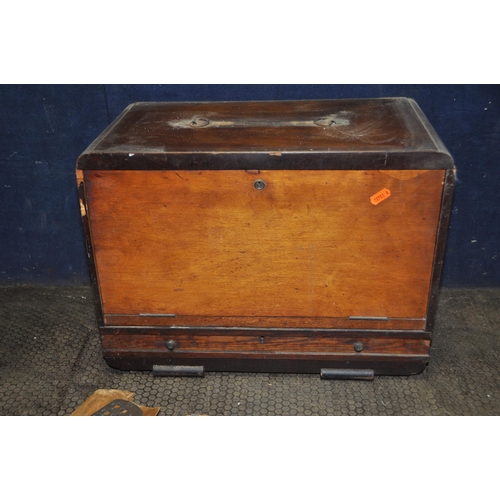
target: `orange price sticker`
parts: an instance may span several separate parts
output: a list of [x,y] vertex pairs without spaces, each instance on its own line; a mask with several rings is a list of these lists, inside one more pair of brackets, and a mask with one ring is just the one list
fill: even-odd
[[377,205],[381,202],[388,198],[392,194],[389,192],[391,191],[386,188],[384,188],[370,197],[370,200],[373,205]]

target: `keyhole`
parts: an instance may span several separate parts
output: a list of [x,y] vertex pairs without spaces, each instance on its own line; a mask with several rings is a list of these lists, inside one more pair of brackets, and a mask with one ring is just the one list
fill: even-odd
[[262,180],[256,180],[254,183],[254,185],[255,189],[260,190],[264,189],[266,187],[266,183]]

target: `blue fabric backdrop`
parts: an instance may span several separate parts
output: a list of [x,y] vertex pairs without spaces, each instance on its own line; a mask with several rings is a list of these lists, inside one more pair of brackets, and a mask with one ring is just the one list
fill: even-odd
[[454,158],[458,171],[442,285],[470,287],[500,285],[500,171],[498,164],[500,141],[500,86],[492,85],[154,85],[1,85],[0,94],[0,283],[84,284],[89,282],[82,230],[79,215],[75,176],[75,163],[78,156],[127,105],[136,101],[159,101],[300,99],[404,96],[415,98]]

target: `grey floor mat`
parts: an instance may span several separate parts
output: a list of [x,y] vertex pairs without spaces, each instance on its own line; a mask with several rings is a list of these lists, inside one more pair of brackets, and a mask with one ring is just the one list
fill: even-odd
[[325,381],[314,375],[234,373],[207,373],[204,378],[154,378],[150,372],[122,372],[108,367],[102,358],[90,287],[7,286],[0,289],[0,415],[68,415],[98,388],[123,389],[135,392],[134,402],[147,406],[161,407],[160,415],[500,415],[500,409],[500,289],[442,289],[430,364],[422,374],[410,377],[379,377],[372,381]]

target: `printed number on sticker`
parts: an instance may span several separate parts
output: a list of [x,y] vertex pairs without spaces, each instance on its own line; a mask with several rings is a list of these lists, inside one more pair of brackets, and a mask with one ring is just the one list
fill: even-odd
[[373,205],[377,205],[381,202],[388,198],[391,194],[389,189],[385,188],[380,191],[376,193],[372,196],[371,195],[370,200]]

